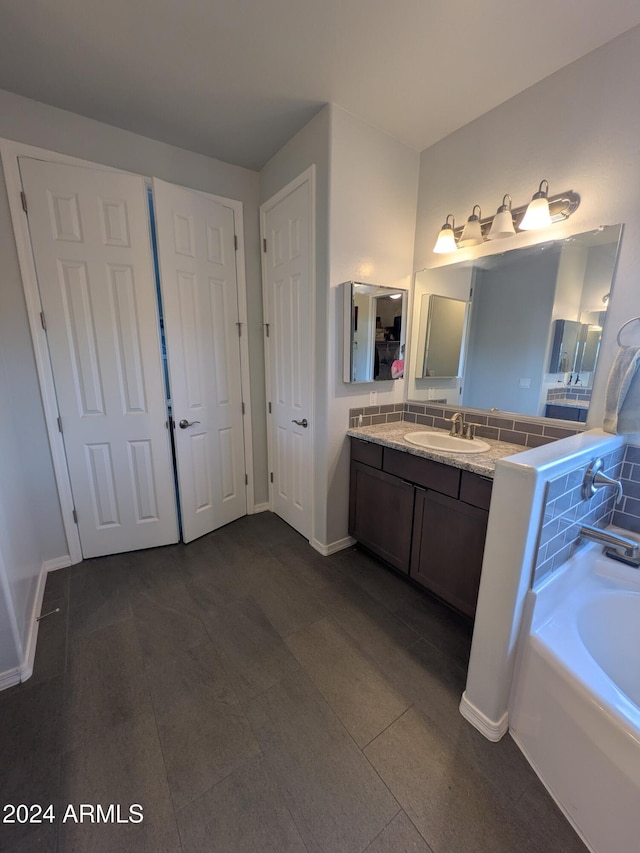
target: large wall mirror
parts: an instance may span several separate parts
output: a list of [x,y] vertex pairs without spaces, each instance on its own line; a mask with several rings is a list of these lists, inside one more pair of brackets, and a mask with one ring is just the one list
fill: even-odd
[[[455,406],[577,421],[586,421],[602,332],[613,287],[613,280],[622,226],[617,224],[563,239],[416,273],[410,376],[407,399],[422,402],[436,400]],[[465,310],[458,371],[454,377],[438,376],[428,371],[428,356],[443,298],[458,303],[460,315]]]
[[404,377],[406,331],[407,290],[357,282],[347,282],[342,285],[344,292],[344,381],[352,383],[392,380]]

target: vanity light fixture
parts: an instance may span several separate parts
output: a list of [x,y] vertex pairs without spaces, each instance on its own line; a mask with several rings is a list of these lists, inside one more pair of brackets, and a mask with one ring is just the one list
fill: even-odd
[[[434,253],[447,253],[456,251],[457,247],[456,241],[454,236],[455,222],[453,214],[448,214],[444,223],[441,228],[435,245],[433,249]],[[451,223],[448,222],[451,218]]]
[[[548,181],[542,180],[529,205],[512,208],[510,195],[506,194],[495,216],[482,219],[476,215],[476,208],[480,211],[479,205],[474,206],[472,215],[463,228],[456,228],[453,215],[449,214],[440,232],[433,251],[437,253],[454,252],[456,248],[479,245],[486,239],[496,239],[510,236],[523,230],[532,230],[566,220],[573,214],[580,204],[580,196],[571,189],[548,197]],[[474,242],[467,242],[470,223],[472,223],[475,234]],[[513,230],[509,229],[509,217]]]
[[512,198],[508,193],[503,196],[502,204],[498,207],[497,212],[493,219],[487,238],[489,240],[509,237],[514,236],[516,232],[514,225],[512,209]]
[[[482,244],[484,240],[480,221],[481,213],[480,205],[476,204],[473,208],[472,213],[469,217],[465,225],[460,239],[457,245],[461,248],[476,246]],[[477,208],[478,214],[475,213]]]
[[[549,185],[547,180],[543,179],[540,183],[538,191],[534,194],[523,218],[519,225],[520,230],[538,230],[550,226],[552,223],[550,212],[548,196]],[[546,189],[543,189],[543,185],[546,185]]]

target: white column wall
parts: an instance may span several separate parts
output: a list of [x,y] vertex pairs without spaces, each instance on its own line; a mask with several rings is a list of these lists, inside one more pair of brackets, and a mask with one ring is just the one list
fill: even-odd
[[411,290],[412,280],[413,236],[415,224],[419,154],[338,107],[332,106],[329,238],[329,276],[327,390],[328,412],[326,482],[319,486],[319,509],[326,512],[325,518],[318,518],[318,537],[322,546],[333,548],[347,538],[349,470],[349,442],[345,435],[349,408],[369,405],[371,391],[376,391],[376,405],[404,401],[406,379],[353,385],[343,382],[342,353],[343,303],[339,285],[345,281],[352,280]]

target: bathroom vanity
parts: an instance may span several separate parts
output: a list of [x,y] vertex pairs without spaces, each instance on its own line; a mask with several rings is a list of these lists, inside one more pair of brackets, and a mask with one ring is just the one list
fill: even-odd
[[474,455],[446,454],[413,447],[403,439],[413,425],[405,423],[349,430],[351,453],[349,527],[350,535],[386,563],[427,589],[458,611],[469,617],[474,617],[479,585],[494,471],[496,459],[522,451],[522,447],[493,441],[488,452]]

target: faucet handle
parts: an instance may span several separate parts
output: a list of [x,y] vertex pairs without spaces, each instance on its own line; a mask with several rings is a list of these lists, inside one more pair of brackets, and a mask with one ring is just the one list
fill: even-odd
[[612,486],[617,489],[616,504],[619,504],[623,496],[623,489],[622,482],[609,477],[599,472],[596,472],[593,478],[593,483],[594,487]]
[[476,430],[477,424],[469,422],[463,422],[463,428],[462,433],[463,437],[472,440],[474,439]]
[[620,503],[623,496],[623,487],[621,482],[605,475],[602,471],[604,464],[602,458],[597,458],[591,462],[585,473],[582,486],[582,496],[583,500],[591,499],[596,493],[597,489],[607,486],[615,487],[617,492],[616,499],[616,504]]

